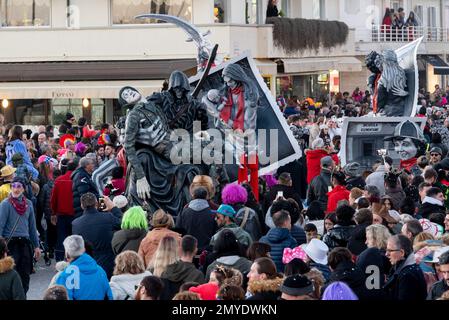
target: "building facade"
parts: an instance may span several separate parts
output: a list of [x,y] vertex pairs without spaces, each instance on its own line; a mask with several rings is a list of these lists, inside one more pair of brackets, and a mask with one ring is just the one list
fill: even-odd
[[[163,81],[175,70],[182,70],[191,75],[195,73],[197,51],[194,44],[186,41],[187,35],[176,26],[152,20],[135,20],[136,15],[149,12],[174,15],[193,23],[204,32],[210,31],[209,42],[219,44],[218,59],[226,59],[248,52],[255,58],[260,71],[273,94],[277,95],[319,98],[333,92],[353,90],[356,85],[362,88],[366,82],[367,71],[363,67],[364,56],[371,50],[400,47],[407,39],[387,39],[378,33],[385,7],[398,8],[402,6],[406,11],[415,10],[421,15],[422,27],[415,33],[427,35],[419,54],[436,55],[444,61],[449,53],[447,42],[449,16],[449,0],[394,1],[366,0],[278,0],[278,7],[283,17],[344,21],[349,27],[347,41],[331,48],[290,52],[277,44],[273,34],[273,25],[265,24],[268,0],[35,0],[0,0],[0,41],[3,45],[0,51],[0,97],[6,122],[29,125],[48,124],[59,124],[68,110],[78,117],[85,116],[94,124],[115,121],[122,113],[116,99],[119,89],[125,85],[134,86],[145,95],[161,90]],[[444,84],[445,76],[435,75],[431,63],[422,62],[428,88],[434,82]]]

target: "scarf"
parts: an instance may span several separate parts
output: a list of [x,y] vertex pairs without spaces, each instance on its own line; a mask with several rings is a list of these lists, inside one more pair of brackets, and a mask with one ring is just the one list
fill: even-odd
[[400,168],[403,169],[408,170],[406,171],[411,172],[412,168],[416,165],[417,159],[418,158],[414,158],[416,157],[406,160],[401,160],[400,163]]
[[238,109],[234,119],[233,120],[233,130],[239,129],[244,130],[244,97],[243,86],[239,86],[234,89],[230,89],[228,92],[228,100],[220,114],[222,120],[226,123],[230,120],[232,115],[233,101],[233,95],[238,95],[238,101],[237,105]]
[[27,210],[28,208],[27,202],[25,196],[21,196],[22,200],[20,200],[17,198],[15,198],[10,195],[8,198],[9,201],[19,215],[23,216]]

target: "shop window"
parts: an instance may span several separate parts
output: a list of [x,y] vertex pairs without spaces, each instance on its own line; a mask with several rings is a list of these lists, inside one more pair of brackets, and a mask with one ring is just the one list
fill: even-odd
[[4,27],[6,26],[11,27],[17,27],[32,26],[36,27],[43,26],[50,26],[51,6],[51,0],[0,0],[0,25]]
[[12,117],[8,120],[14,123],[24,125],[42,125],[47,123],[46,119],[47,105],[46,100],[23,99],[25,100],[13,100],[12,103],[13,107],[10,109],[14,111],[13,112]]
[[225,16],[227,9],[226,11],[227,1],[225,0],[215,0],[214,3],[214,22],[217,23],[224,23],[226,22],[226,18]]
[[311,74],[307,75],[298,75],[278,77],[276,79],[276,96],[282,96],[286,98],[293,96],[297,96],[301,99],[306,99],[304,98],[310,97],[317,101],[322,102],[326,100],[329,94],[329,74]]
[[181,18],[187,21],[192,21],[192,0],[111,0],[112,16],[113,24],[137,24],[160,23],[162,22],[152,19],[134,19],[135,16],[147,13],[167,14]]
[[105,119],[104,120],[105,112],[105,103],[103,99],[91,99],[91,124],[95,126],[103,124]]
[[73,114],[77,120],[81,117],[86,117],[92,125],[101,125],[104,121],[105,102],[101,99],[89,99],[89,106],[86,108],[83,107],[83,99],[53,99],[51,102],[52,109],[51,116],[51,123],[57,126],[63,123],[66,119],[66,113],[69,112]]

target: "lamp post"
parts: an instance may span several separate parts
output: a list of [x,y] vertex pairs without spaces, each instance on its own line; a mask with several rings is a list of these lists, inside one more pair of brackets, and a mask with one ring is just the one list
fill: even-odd
[[9,104],[9,100],[7,99],[3,99],[2,102],[2,106],[4,109],[8,108]]

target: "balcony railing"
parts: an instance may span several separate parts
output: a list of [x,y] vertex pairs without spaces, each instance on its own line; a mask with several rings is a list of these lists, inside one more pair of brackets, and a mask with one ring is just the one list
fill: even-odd
[[418,26],[416,27],[405,27],[401,29],[396,28],[386,25],[372,25],[372,29],[356,29],[356,42],[409,42],[423,36],[423,42],[448,42],[449,38],[449,28],[431,27]]

